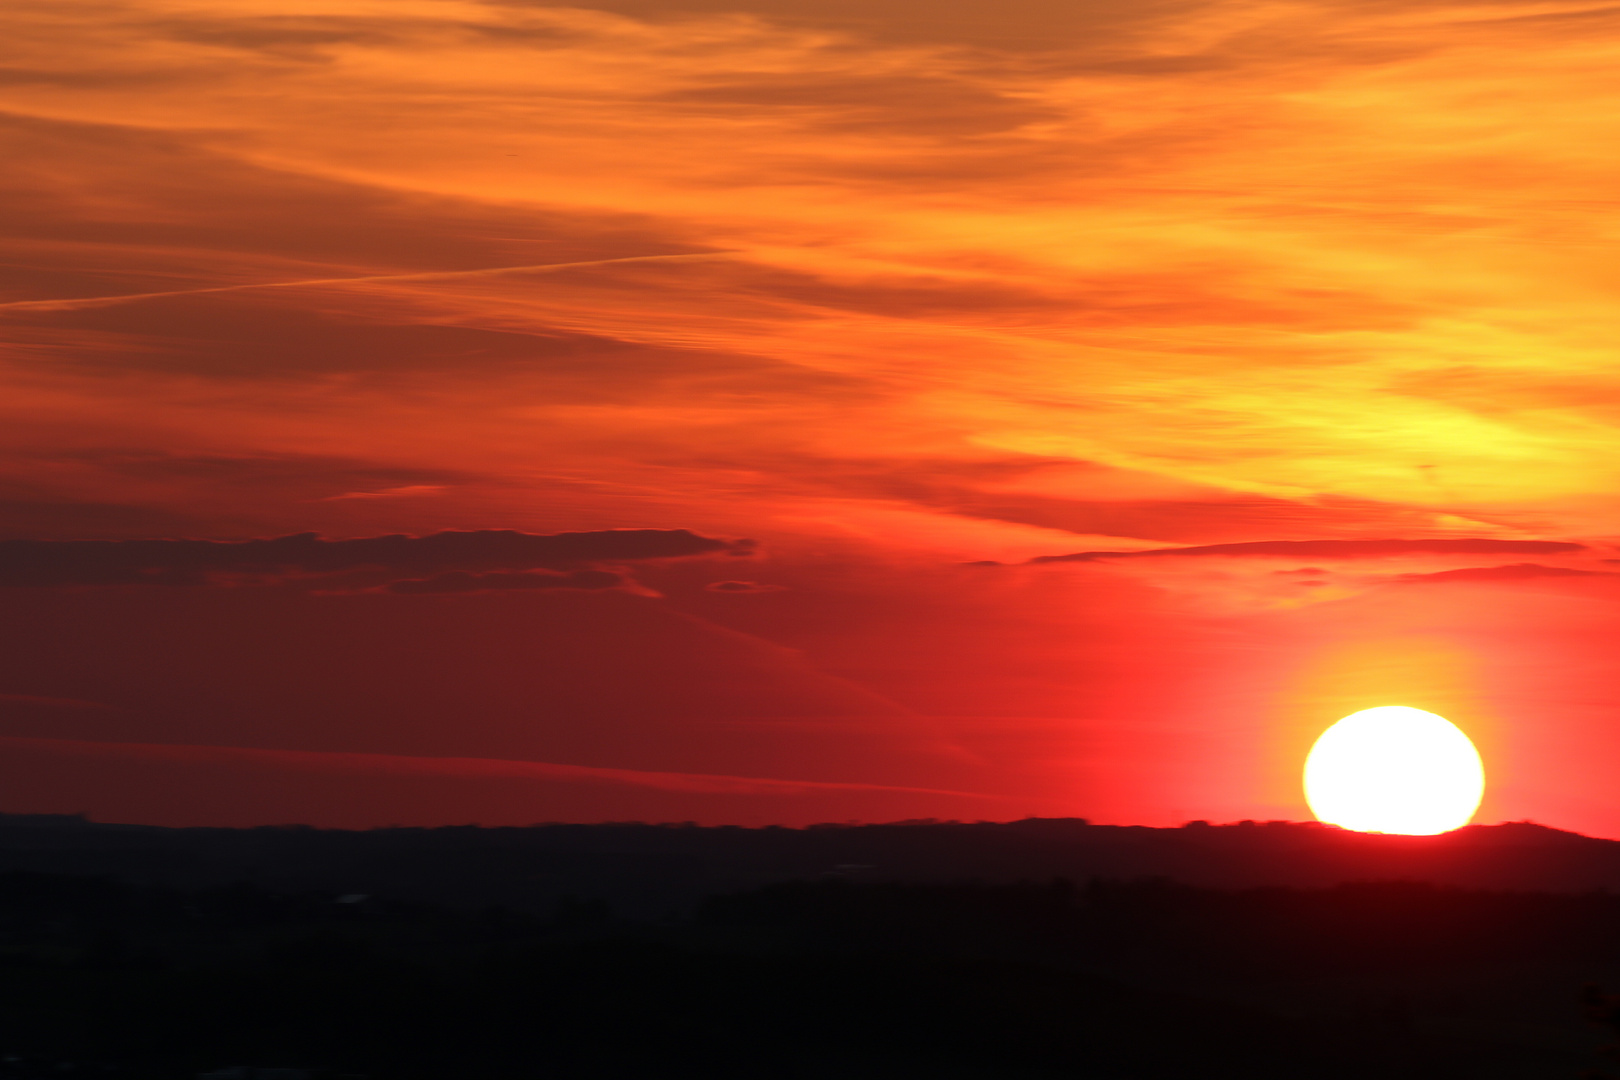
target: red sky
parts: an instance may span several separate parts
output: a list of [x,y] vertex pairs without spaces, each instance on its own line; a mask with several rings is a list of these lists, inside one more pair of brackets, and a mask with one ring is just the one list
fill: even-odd
[[[526,0],[12,0],[1,15],[0,538],[0,592],[0,808],[174,824],[412,824],[639,819],[742,823],[1066,815],[1122,824],[1307,817],[1297,775],[1314,734],[1354,708],[1405,703],[1446,714],[1479,741],[1491,780],[1481,820],[1524,819],[1618,837],[1620,574],[1620,364],[1614,352],[1620,9],[1595,3],[781,0],[613,0],[570,8]],[[651,529],[645,548],[587,535],[565,554],[496,536],[342,548],[340,540],[492,529],[543,535]],[[1032,558],[1276,542],[1305,545],[1040,562]],[[310,532],[324,538],[279,547],[135,542],[262,540]]]

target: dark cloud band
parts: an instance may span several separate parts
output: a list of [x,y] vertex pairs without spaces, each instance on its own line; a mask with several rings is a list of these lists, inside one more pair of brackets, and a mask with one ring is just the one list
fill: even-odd
[[1351,540],[1263,541],[1135,551],[1092,551],[1032,558],[1029,563],[1082,562],[1101,560],[1195,556],[1265,557],[1322,559],[1369,558],[1406,555],[1521,554],[1547,555],[1571,553],[1585,550],[1585,545],[1570,542],[1460,538],[1456,539],[1387,539]]
[[433,592],[491,588],[536,587],[603,588],[602,579],[544,575],[517,584],[492,578],[491,572],[583,570],[597,563],[685,557],[750,550],[751,542],[714,539],[683,530],[624,529],[539,535],[508,530],[450,531],[424,536],[394,535],[330,541],[312,533],[242,541],[186,539],[128,540],[0,540],[0,586],[144,585],[192,585],[206,583],[213,574],[314,574],[373,569],[411,576],[459,574],[469,580],[480,577],[496,583],[469,583],[461,578],[428,577],[401,591]]

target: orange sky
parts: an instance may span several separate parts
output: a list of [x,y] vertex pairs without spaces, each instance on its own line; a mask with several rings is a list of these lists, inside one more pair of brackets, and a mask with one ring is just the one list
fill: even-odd
[[[1306,816],[1295,778],[1311,733],[1353,708],[1397,702],[1436,709],[1477,735],[1494,781],[1482,813],[1620,836],[1608,765],[1620,756],[1609,656],[1620,596],[1620,364],[1612,356],[1620,7],[1575,3],[788,0],[620,0],[569,8],[521,0],[13,0],[0,15],[5,254],[0,254],[0,536],[42,540],[668,528],[762,542],[756,553],[607,564],[621,587],[383,596],[378,582],[14,586],[0,671],[0,809],[86,810],[120,820],[337,823],[627,817],[749,821],[1060,814],[1145,823]],[[1205,555],[1019,565],[1036,556],[1281,540],[1496,539],[1500,551]],[[1511,545],[1550,539],[1583,546],[1549,554]]]

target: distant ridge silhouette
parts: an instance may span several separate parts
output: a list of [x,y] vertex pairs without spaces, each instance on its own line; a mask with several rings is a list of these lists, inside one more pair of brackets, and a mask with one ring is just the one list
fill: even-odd
[[639,823],[547,824],[523,828],[458,826],[350,831],[291,826],[233,829],[101,824],[76,816],[0,814],[0,869],[109,876],[131,882],[189,887],[244,881],[280,889],[318,889],[466,906],[499,905],[521,910],[549,910],[563,896],[601,896],[626,913],[655,914],[688,908],[702,897],[781,881],[830,878],[906,882],[1165,879],[1213,888],[1322,887],[1347,882],[1404,880],[1488,890],[1559,892],[1620,891],[1620,843],[1524,822],[1477,826],[1429,837],[1357,834],[1313,823],[1190,824],[1177,828],[1093,825],[1082,819],[1029,819],[1005,823],[916,821],[881,824],[751,828]]

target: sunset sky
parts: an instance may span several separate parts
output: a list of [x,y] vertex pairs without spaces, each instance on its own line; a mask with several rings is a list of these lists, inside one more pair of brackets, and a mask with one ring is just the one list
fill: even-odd
[[10,0],[0,18],[0,219],[0,809],[163,824],[422,824],[634,820],[746,824],[1068,815],[1125,824],[1308,818],[1298,774],[1314,736],[1352,710],[1399,703],[1444,714],[1476,739],[1490,780],[1478,821],[1525,820],[1620,838],[1620,154],[1620,5],[1401,0],[607,0]]

